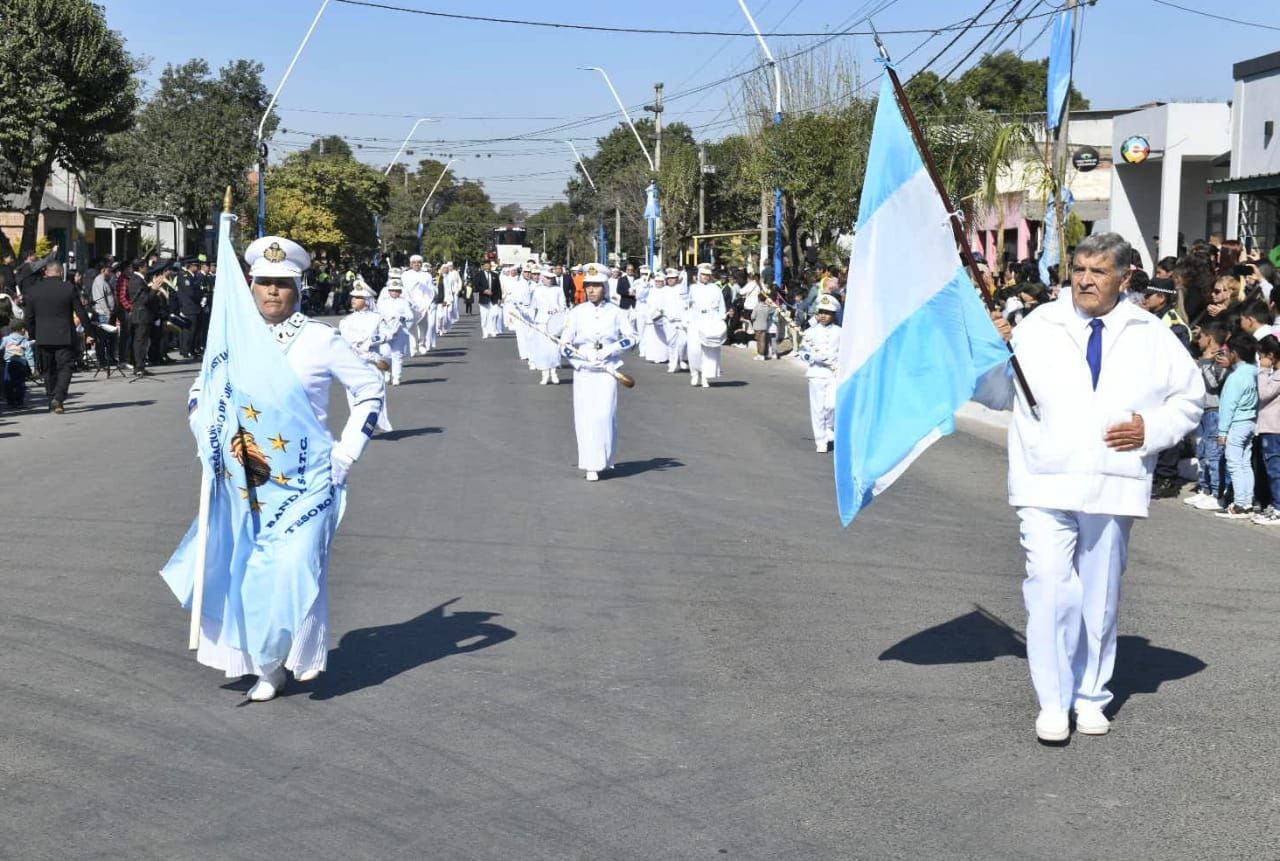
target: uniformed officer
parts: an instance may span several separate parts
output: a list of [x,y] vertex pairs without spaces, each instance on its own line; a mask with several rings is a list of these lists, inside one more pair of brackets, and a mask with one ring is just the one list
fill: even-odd
[[811,423],[817,452],[827,452],[834,441],[834,414],[835,386],[840,345],[841,327],[835,322],[841,310],[841,302],[832,294],[823,294],[815,301],[816,323],[805,332],[798,355],[807,365],[806,377],[808,381]]
[[176,291],[178,312],[188,325],[180,326],[179,337],[179,353],[184,358],[194,358],[196,351],[196,343],[201,305],[201,279],[198,272],[199,264],[195,256],[182,259],[182,270],[178,277]]
[[400,385],[404,359],[408,356],[409,344],[408,328],[413,318],[414,311],[407,298],[403,297],[403,285],[399,276],[389,279],[384,292],[385,298],[378,303],[378,310],[381,320],[382,342],[380,346],[382,353],[390,362],[390,371],[384,374],[384,380],[388,378],[393,386]]
[[[339,332],[360,358],[376,368],[380,373],[390,369],[390,363],[379,354],[382,341],[382,318],[375,308],[373,290],[362,280],[356,280],[349,292],[351,310],[338,324]],[[378,429],[387,432],[393,430],[385,405],[377,424]],[[354,412],[355,405],[349,404]]]
[[[701,263],[698,268],[697,282],[690,288],[689,301],[689,323],[687,333],[687,353],[690,372],[690,385],[710,388],[710,380],[720,376],[720,357],[726,311],[723,289],[714,279],[713,269],[710,263]],[[715,330],[719,345],[706,338],[710,330]]]

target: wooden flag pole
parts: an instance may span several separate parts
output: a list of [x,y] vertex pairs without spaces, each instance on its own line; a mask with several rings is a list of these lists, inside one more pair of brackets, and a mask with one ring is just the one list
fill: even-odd
[[[927,171],[948,214],[948,221],[951,226],[960,255],[974,282],[975,287],[989,310],[993,313],[1000,312],[993,297],[987,293],[977,262],[964,236],[959,214],[953,206],[898,75],[890,60],[887,50],[877,32],[874,39],[884,63],[886,73],[889,77],[902,112],[908,124]],[[1013,355],[1010,361],[1019,387],[1032,414],[1039,419],[1037,403],[1021,368],[1017,356]],[[1012,345],[1007,343],[1008,351],[1013,354]]]
[[[204,595],[205,571],[207,560],[209,522],[211,498],[215,488],[214,477],[202,459],[202,475],[197,520],[197,530],[195,542],[195,567],[192,596],[188,646],[189,650],[198,650]],[[230,213],[232,202],[232,188],[228,185],[224,197],[223,213]]]

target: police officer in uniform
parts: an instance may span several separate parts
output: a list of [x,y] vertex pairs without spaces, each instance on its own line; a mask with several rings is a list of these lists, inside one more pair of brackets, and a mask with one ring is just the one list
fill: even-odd
[[182,270],[177,279],[176,292],[178,313],[188,324],[184,326],[179,322],[179,353],[184,358],[193,358],[196,353],[196,344],[197,330],[201,307],[201,277],[198,271],[198,261],[194,256],[182,259]]

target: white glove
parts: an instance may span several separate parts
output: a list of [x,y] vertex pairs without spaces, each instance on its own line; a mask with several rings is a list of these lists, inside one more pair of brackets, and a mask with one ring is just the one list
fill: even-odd
[[350,456],[334,447],[331,451],[330,459],[331,477],[331,484],[335,486],[341,486],[345,485],[349,470],[354,461]]

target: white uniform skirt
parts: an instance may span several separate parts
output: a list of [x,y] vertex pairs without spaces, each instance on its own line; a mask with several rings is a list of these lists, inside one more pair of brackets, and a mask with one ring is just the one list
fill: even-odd
[[578,451],[578,467],[583,470],[599,472],[613,466],[617,432],[616,424],[618,383],[612,375],[601,370],[580,369],[574,372],[573,383],[574,420]]
[[[311,609],[304,618],[298,630],[294,632],[290,649],[283,666],[296,675],[314,671],[322,671],[326,668],[329,608],[327,582],[327,558],[318,583],[319,590]],[[200,639],[196,657],[198,663],[223,671],[228,679],[248,675],[263,675],[272,668],[260,666],[249,654],[233,646],[223,637],[222,620],[203,615],[201,621]]]

